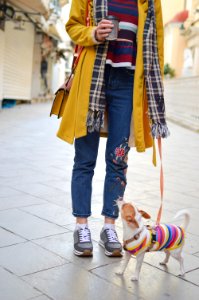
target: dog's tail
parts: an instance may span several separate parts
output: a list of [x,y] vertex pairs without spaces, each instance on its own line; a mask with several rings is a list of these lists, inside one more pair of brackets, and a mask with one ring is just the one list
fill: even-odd
[[181,210],[178,212],[177,213],[174,218],[176,219],[182,217],[182,216],[184,217],[184,221],[182,225],[181,226],[186,230],[190,222],[190,214],[188,210],[184,209],[182,210]]

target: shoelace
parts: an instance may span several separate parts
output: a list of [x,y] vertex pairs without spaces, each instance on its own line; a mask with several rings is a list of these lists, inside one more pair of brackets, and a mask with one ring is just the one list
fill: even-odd
[[118,239],[116,231],[112,229],[106,229],[107,234],[109,242],[118,242]]
[[83,230],[83,228],[80,229],[79,234],[80,242],[90,242],[90,231],[86,226]]

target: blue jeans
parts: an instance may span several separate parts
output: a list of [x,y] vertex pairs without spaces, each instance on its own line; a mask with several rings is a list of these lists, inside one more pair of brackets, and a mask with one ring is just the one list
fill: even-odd
[[[128,146],[128,141],[130,133],[130,127],[133,105],[133,91],[134,71],[124,68],[114,68],[107,65],[105,69],[105,80],[106,102],[108,114],[108,135],[105,158],[106,162],[106,173],[104,185],[102,215],[115,219],[118,217],[118,208],[115,202],[119,197],[123,197],[127,182],[126,178],[128,153],[130,149]],[[98,132],[93,132],[75,140],[75,155],[72,176],[72,198],[73,216],[86,218],[91,215],[91,206],[92,180],[98,152],[99,142],[100,136]]]

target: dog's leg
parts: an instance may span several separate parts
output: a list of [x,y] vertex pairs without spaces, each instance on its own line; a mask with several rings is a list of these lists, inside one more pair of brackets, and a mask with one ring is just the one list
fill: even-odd
[[180,266],[180,273],[181,271],[180,275],[183,276],[185,275],[184,263],[184,259],[183,254],[181,251],[179,260]]
[[166,255],[165,259],[161,262],[160,261],[160,265],[166,265],[168,263],[170,256],[170,252],[167,250],[164,251]]
[[137,254],[136,261],[137,261],[136,264],[135,274],[132,276],[131,280],[133,281],[137,281],[139,280],[139,276],[140,272],[144,257],[145,253],[144,251],[143,253],[139,254],[138,256]]
[[182,251],[175,253],[175,255],[173,257],[177,260],[179,261],[180,267],[180,276],[184,276],[185,272],[184,267],[184,259]]
[[182,247],[181,249],[177,249],[172,251],[171,252],[172,257],[174,258],[179,262],[180,266],[180,276],[183,276],[185,274],[184,265],[184,257],[182,251]]
[[183,276],[185,275],[184,262],[184,258],[182,253],[181,251],[179,259],[180,267],[180,275]]
[[129,261],[131,257],[131,255],[127,250],[126,252],[125,259],[124,260],[124,264],[121,269],[121,270],[116,272],[117,275],[123,275],[128,265]]

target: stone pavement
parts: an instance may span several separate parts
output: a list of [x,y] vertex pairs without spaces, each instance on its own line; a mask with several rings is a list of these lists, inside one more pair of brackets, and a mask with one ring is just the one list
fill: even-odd
[[165,94],[166,104],[167,118],[173,122],[186,128],[191,129],[199,134],[199,100],[198,102],[199,96],[199,76],[192,76],[190,77],[182,77],[178,78],[168,79],[164,81]]
[[[124,299],[161,300],[170,299],[193,300],[198,299],[199,285],[199,204],[198,200],[199,156],[199,140],[197,134],[170,123],[171,136],[168,140],[163,142],[163,147],[165,178],[165,201],[162,221],[171,222],[174,215],[180,208],[189,208],[191,215],[191,222],[188,230],[185,248],[185,260],[186,274],[184,278],[178,277],[179,267],[177,262],[171,258],[167,268],[159,265],[163,253],[146,254],[139,283],[131,282],[130,278],[135,266],[135,259],[132,258],[124,277],[118,277],[115,273],[123,262],[123,259],[107,258],[98,244],[99,234],[103,221],[100,214],[101,208],[104,172],[105,167],[104,160],[105,139],[101,140],[98,162],[94,179],[93,204],[93,214],[90,220],[90,225],[94,242],[94,258],[79,258],[74,256],[72,252],[72,234],[74,226],[74,220],[71,215],[70,182],[74,151],[72,146],[67,144],[55,137],[58,124],[57,118],[48,118],[50,107],[49,103],[28,105],[21,105],[9,110],[0,111],[0,300],[25,300],[29,299],[42,300],[52,299],[57,300],[115,300]],[[129,158],[128,185],[126,193],[126,199],[131,200],[151,214],[153,220],[155,220],[159,204],[159,168],[153,168],[151,161],[151,150],[140,154],[133,149],[130,153]],[[121,221],[117,220],[118,234],[122,240],[122,232]]]

